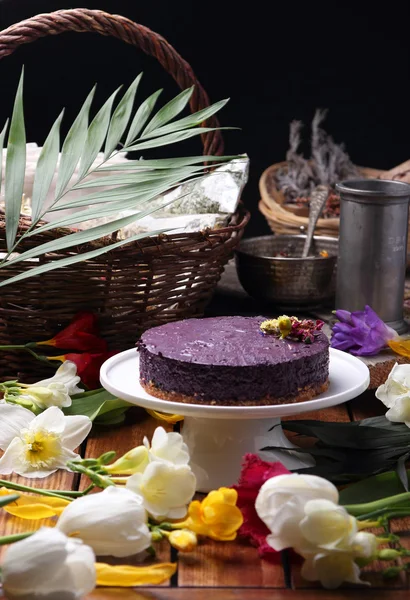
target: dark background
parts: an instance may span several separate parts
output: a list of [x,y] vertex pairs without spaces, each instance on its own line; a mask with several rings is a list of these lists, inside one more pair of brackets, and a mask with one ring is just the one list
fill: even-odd
[[[283,160],[287,148],[289,122],[296,118],[309,125],[316,107],[329,108],[325,128],[338,141],[344,141],[352,159],[357,164],[378,168],[390,168],[410,158],[409,55],[409,3],[384,3],[381,11],[375,3],[364,6],[342,3],[295,3],[211,1],[199,3],[194,1],[82,0],[78,6],[97,8],[126,16],[162,34],[191,65],[213,101],[230,96],[231,101],[220,114],[221,124],[240,127],[241,131],[226,132],[226,153],[247,152],[251,159],[251,176],[243,197],[253,215],[247,234],[268,234],[268,227],[256,208],[259,199],[258,182],[262,171],[271,164]],[[177,93],[176,85],[154,60],[120,41],[96,35],[71,33],[44,39],[22,47],[13,55],[2,60],[0,66],[0,123],[10,115],[21,66],[26,65],[25,106],[29,141],[41,143],[61,108],[66,107],[65,125],[71,122],[92,85],[98,81],[97,106],[120,84],[129,84],[141,69],[145,74],[138,98],[143,99],[159,87],[165,86],[164,101]],[[0,0],[0,29],[30,16],[76,5],[48,0]],[[199,140],[174,149],[181,155],[200,151]]]

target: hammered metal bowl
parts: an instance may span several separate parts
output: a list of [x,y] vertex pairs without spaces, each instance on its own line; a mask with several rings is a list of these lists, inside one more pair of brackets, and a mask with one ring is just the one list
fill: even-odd
[[[274,255],[285,251],[295,256],[301,256],[305,235],[276,235],[243,239],[235,252],[236,266],[240,282],[247,293],[259,301],[271,303],[279,308],[298,309],[316,308],[331,303],[335,293],[336,265],[338,249],[338,238],[315,236],[312,246],[312,256],[305,259],[299,258],[287,258]],[[321,250],[327,251],[330,256],[325,258],[317,256]]]

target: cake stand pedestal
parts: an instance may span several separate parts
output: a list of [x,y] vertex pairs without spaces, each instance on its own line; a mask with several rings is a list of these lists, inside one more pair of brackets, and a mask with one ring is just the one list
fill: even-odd
[[197,478],[197,491],[206,492],[224,486],[230,486],[238,481],[243,457],[246,453],[256,453],[263,459],[271,461],[279,460],[290,470],[314,465],[314,461],[310,455],[298,452],[262,451],[262,447],[275,446],[291,449],[296,447],[286,438],[280,423],[280,417],[295,415],[340,404],[356,397],[366,390],[369,384],[369,370],[363,362],[352,356],[334,349],[330,350],[329,389],[312,400],[298,403],[288,404],[256,406],[228,406],[197,404],[187,404],[163,400],[149,395],[139,384],[139,356],[135,348],[115,355],[106,361],[101,369],[100,377],[102,385],[111,393],[134,404],[160,412],[183,415],[185,417],[182,433],[190,452],[192,468]]

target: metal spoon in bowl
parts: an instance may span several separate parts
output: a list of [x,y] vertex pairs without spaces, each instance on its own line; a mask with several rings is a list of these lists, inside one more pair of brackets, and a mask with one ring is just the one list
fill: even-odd
[[310,197],[309,215],[309,219],[306,237],[302,254],[302,258],[306,258],[308,257],[315,229],[319,218],[321,214],[329,194],[329,187],[322,185],[318,185],[313,191]]

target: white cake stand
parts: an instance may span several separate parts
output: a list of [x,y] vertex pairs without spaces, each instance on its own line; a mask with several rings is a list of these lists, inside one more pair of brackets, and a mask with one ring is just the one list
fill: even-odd
[[196,475],[198,491],[206,492],[224,486],[229,486],[236,482],[240,473],[242,458],[247,453],[257,453],[261,458],[271,461],[280,460],[287,468],[292,469],[313,465],[314,461],[310,455],[277,451],[273,452],[261,452],[261,448],[268,446],[277,446],[287,448],[296,448],[288,440],[281,427],[280,418],[334,406],[355,398],[368,388],[369,382],[369,371],[366,365],[358,359],[341,351],[330,349],[330,384],[328,390],[312,400],[298,403],[260,406],[219,406],[195,404],[187,404],[158,399],[148,394],[139,383],[139,355],[135,348],[112,356],[103,364],[100,374],[101,383],[109,392],[120,398],[142,407],[166,413],[184,415],[183,436],[190,450],[191,466]]

